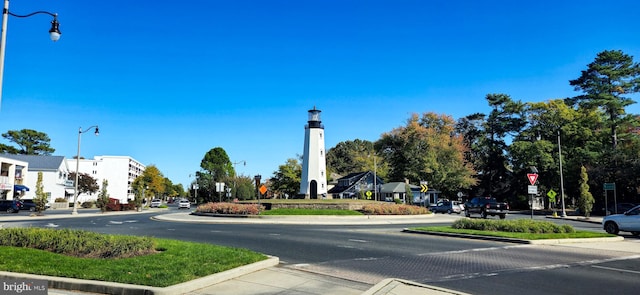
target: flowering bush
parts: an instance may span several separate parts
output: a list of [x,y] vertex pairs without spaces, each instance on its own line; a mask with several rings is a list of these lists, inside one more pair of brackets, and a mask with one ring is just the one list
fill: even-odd
[[426,208],[412,205],[394,204],[365,204],[362,209],[363,213],[367,214],[376,215],[411,215],[426,214],[430,212]]
[[260,211],[264,211],[265,210],[264,206],[259,206],[256,204],[249,204],[227,203],[215,203],[211,202],[197,206],[196,212],[201,213],[225,214],[248,215],[258,215]]

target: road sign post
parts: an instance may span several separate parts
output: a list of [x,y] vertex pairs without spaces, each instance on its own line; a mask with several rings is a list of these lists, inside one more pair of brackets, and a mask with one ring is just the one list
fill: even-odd
[[539,175],[536,173],[528,173],[527,176],[528,181],[529,179],[530,184],[528,187],[528,192],[530,196],[531,220],[532,219],[533,219],[534,212],[533,211],[533,198],[534,194],[537,194],[537,187],[535,184]]
[[605,196],[605,215],[609,215],[608,204],[608,191],[613,191],[614,193],[614,213],[618,214],[617,213],[617,203],[616,188],[615,183],[604,183],[603,187]]

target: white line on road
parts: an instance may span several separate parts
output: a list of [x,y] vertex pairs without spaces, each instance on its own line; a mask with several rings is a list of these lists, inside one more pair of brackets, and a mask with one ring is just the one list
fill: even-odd
[[594,265],[591,267],[598,268],[608,270],[623,272],[631,273],[636,274],[640,274],[640,271],[636,271],[623,269],[607,267],[595,265]]
[[369,241],[364,240],[354,239],[348,239],[348,241],[353,242],[367,243]]
[[516,245],[514,246],[493,247],[483,248],[478,248],[462,250],[450,251],[438,252],[428,253],[424,253],[418,254],[418,256],[437,255],[443,255],[456,254],[467,253],[485,251],[501,250],[513,248],[530,247],[532,246],[530,245]]

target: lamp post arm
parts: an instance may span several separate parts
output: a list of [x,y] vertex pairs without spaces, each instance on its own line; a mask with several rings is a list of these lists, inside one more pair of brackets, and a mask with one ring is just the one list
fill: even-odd
[[36,14],[47,14],[55,18],[57,18],[57,13],[53,13],[45,11],[38,11],[25,15],[21,15],[15,14],[9,11],[8,12],[8,8],[5,8],[3,12],[12,16],[17,17],[24,18],[32,16]]
[[89,131],[94,128],[95,128],[96,131],[95,132],[97,136],[99,134],[99,130],[97,125],[93,125],[95,126],[92,126],[83,131],[80,127],[79,132],[80,133],[85,133]]

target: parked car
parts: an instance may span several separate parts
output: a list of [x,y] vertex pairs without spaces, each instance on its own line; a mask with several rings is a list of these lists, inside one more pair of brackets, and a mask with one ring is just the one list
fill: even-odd
[[161,204],[162,206],[162,200],[158,199],[153,199],[150,204],[150,206],[151,208],[156,207],[156,208],[160,206]]
[[612,204],[608,207],[608,214],[622,214],[627,211],[635,207],[636,205],[637,204],[629,203],[617,203],[616,205]]
[[186,199],[180,199],[178,203],[178,209],[183,209],[181,208],[190,209],[191,205],[191,203]]
[[631,232],[635,236],[640,236],[640,204],[622,214],[617,214],[611,215],[604,217],[602,222],[603,228],[607,233],[612,234],[617,234],[621,231]]
[[493,216],[498,215],[500,219],[504,219],[508,213],[509,209],[509,205],[504,202],[498,202],[495,198],[489,197],[476,197],[467,202],[464,204],[465,216],[470,217],[472,213],[480,214],[481,218],[485,218],[489,215]]
[[431,206],[430,205],[430,210],[434,213],[449,213],[447,214],[455,213],[460,214],[463,210],[461,207],[461,202],[456,201],[444,200],[440,200],[435,204]]
[[20,201],[16,200],[0,200],[0,211],[4,211],[10,213],[18,213],[20,209]]
[[[36,205],[33,199],[23,199],[25,200],[21,200],[19,203],[20,210],[30,211],[31,212],[35,212],[36,210]],[[51,204],[47,203],[45,205],[45,210],[49,208],[50,208]]]

